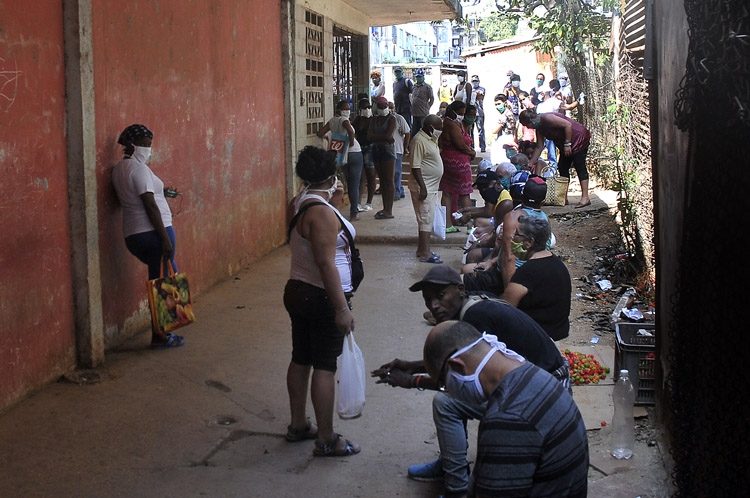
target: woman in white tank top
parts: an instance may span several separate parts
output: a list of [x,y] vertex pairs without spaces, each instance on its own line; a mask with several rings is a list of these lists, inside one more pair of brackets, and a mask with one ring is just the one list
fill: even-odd
[[[355,236],[355,229],[330,202],[333,197],[344,194],[336,178],[335,153],[308,145],[300,152],[295,171],[307,187],[294,201],[294,217],[290,233],[290,244],[292,256],[290,278],[284,290],[284,303],[292,322],[293,351],[287,374],[287,384],[290,401],[291,420],[286,437],[289,442],[315,439],[314,456],[349,456],[360,452],[360,447],[333,431],[333,410],[335,395],[336,358],[341,354],[345,335],[354,329],[354,319],[348,302],[352,290],[348,240],[342,231],[342,223]],[[317,428],[309,422],[305,412],[309,384],[316,415]]]

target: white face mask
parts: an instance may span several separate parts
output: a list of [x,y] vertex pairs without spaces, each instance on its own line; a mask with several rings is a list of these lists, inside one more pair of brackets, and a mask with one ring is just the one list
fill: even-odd
[[[461,375],[453,371],[449,368],[447,373],[445,389],[452,397],[471,405],[480,405],[486,401],[487,397],[479,380],[479,376],[484,367],[496,350],[493,346],[487,353],[482,360],[473,374],[469,375]],[[480,338],[475,342],[452,355],[452,359],[467,351],[484,339]]]
[[326,192],[328,195],[329,200],[332,198],[338,188],[339,184],[338,180],[339,179],[334,176],[334,180],[333,185],[329,188],[325,190],[321,189],[308,189],[308,191],[321,192]]
[[561,87],[564,87],[568,85],[569,81],[570,80],[565,79],[561,79],[559,80]]
[[350,110],[341,110],[340,113],[341,117],[348,119],[349,119],[350,115]]
[[464,115],[457,115],[456,119],[454,119],[458,122],[462,122],[464,118]]
[[520,86],[520,81],[516,80],[512,81],[512,86],[515,88],[519,88]]
[[371,109],[363,109],[361,110],[360,111],[360,116],[368,118],[372,116],[372,112]]
[[458,81],[463,83],[465,80],[466,79],[462,76],[458,76]]
[[431,136],[437,141],[442,132],[442,130],[440,130],[434,129]]
[[142,163],[146,164],[150,160],[151,156],[151,147],[143,147],[134,145],[134,151],[131,157]]
[[375,112],[376,112],[377,115],[382,116],[388,116],[390,109],[386,108],[387,109],[376,108]]

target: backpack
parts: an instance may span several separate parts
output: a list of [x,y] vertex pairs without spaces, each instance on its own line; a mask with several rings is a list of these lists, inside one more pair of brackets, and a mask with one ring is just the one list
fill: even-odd
[[[342,229],[346,236],[349,245],[350,253],[350,264],[352,284],[353,291],[356,291],[364,277],[364,271],[363,262],[360,256],[359,250],[356,248],[353,237],[338,213],[335,209],[334,211],[339,218]],[[328,205],[327,203],[319,202],[310,202],[299,209],[290,222],[287,235],[288,241],[294,227],[301,216],[307,209],[315,205]]]
[[462,307],[459,314],[459,320],[463,320],[465,314],[471,307],[480,302],[485,301],[491,301],[496,302],[507,305],[511,305],[506,301],[499,298],[493,298],[483,294],[478,295],[472,295],[468,296],[466,301]]

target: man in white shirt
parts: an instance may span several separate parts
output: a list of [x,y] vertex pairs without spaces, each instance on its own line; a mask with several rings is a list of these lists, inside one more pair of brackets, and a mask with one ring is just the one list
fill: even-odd
[[408,154],[411,135],[411,129],[405,118],[395,111],[395,106],[393,102],[389,102],[388,105],[391,113],[396,118],[396,127],[393,134],[394,142],[394,146],[396,157],[394,168],[394,182],[395,186],[394,195],[394,202],[404,198],[405,194],[402,182],[402,167],[404,155]]
[[418,244],[416,254],[420,261],[431,263],[441,263],[440,256],[430,251],[430,238],[432,233],[436,206],[439,202],[439,187],[443,172],[443,164],[437,143],[437,139],[442,129],[442,120],[435,115],[430,114],[424,119],[422,129],[415,134],[411,144],[411,175],[408,186],[418,225]]

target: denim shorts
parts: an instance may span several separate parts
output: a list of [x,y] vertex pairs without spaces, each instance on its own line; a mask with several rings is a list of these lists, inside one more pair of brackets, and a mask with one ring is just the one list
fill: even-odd
[[298,280],[290,279],[286,285],[284,293],[284,305],[291,319],[292,327],[292,361],[297,364],[306,366],[311,365],[315,369],[335,372],[337,368],[337,358],[342,352],[345,334],[339,331],[335,323],[335,311],[329,300],[326,290]]
[[373,162],[382,162],[389,161],[397,159],[396,158],[395,148],[393,144],[380,143],[376,143],[371,145],[371,154]]

